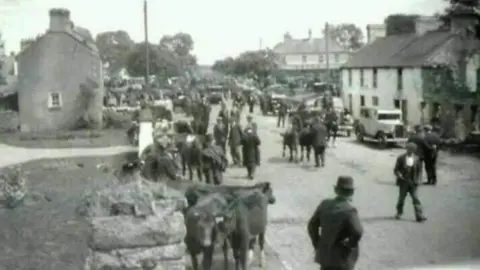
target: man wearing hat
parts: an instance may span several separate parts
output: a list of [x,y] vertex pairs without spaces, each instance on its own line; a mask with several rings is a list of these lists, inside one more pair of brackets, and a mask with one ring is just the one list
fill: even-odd
[[248,128],[252,129],[255,134],[257,134],[257,126],[256,122],[253,121],[253,117],[250,113],[247,117],[247,123],[246,128]]
[[422,206],[417,193],[418,187],[421,183],[421,177],[422,165],[419,157],[415,154],[417,151],[417,145],[411,142],[406,144],[406,152],[398,157],[394,169],[394,173],[396,177],[396,183],[399,188],[399,194],[396,209],[397,210],[396,219],[400,219],[403,214],[404,203],[407,195],[409,194],[412,199],[413,203],[416,220],[418,222],[424,222],[426,219],[423,212]]
[[363,234],[363,228],[360,222],[356,208],[351,203],[351,199],[354,193],[353,177],[347,176],[340,176],[334,189],[336,194],[336,198],[323,200],[317,208],[310,219],[307,227],[309,236],[315,251],[315,262],[319,264],[321,270],[353,270],[357,261],[359,254],[359,242]]
[[226,149],[227,136],[228,132],[227,127],[224,123],[222,118],[218,117],[220,118],[217,118],[217,122],[214,127],[213,130],[213,135],[215,142],[216,145],[220,147],[225,153]]
[[213,144],[213,139],[211,134],[207,134],[205,137],[205,143],[202,150],[202,167],[205,178],[207,184],[213,184],[218,185],[222,184],[223,180],[223,173],[227,167],[228,163],[225,153],[221,147]]
[[426,174],[427,174],[427,184],[432,185],[436,185],[437,181],[437,172],[436,174],[437,169],[436,167],[439,148],[442,142],[439,135],[435,131],[434,133],[431,125],[427,125],[424,127],[425,131],[425,138],[426,142],[430,147],[426,152],[424,161]]
[[258,136],[250,126],[245,129],[244,135],[242,139],[243,164],[247,169],[247,174],[248,179],[253,180],[256,166],[260,165],[260,151],[259,147],[260,143],[260,140]]
[[313,143],[315,159],[315,165],[316,167],[320,167],[320,162],[322,167],[326,166],[325,165],[325,152],[328,142],[328,131],[325,125],[323,124],[320,116],[316,116],[318,117],[315,117],[314,122],[312,127],[314,136]]
[[419,160],[421,169],[420,172],[420,181],[422,181],[422,178],[423,166],[426,152],[431,148],[426,142],[425,133],[424,129],[419,125],[416,125],[414,128],[415,133],[408,138],[408,142],[412,143],[416,145],[416,154]]

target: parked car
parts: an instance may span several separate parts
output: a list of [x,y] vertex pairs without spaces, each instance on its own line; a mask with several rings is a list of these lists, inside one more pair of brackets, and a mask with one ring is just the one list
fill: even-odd
[[394,144],[404,143],[408,140],[409,129],[402,120],[402,111],[397,109],[393,110],[382,110],[382,109],[363,107],[360,111],[360,115],[355,130],[358,141],[362,142],[366,140],[378,143],[380,147],[384,148]]
[[212,85],[206,87],[207,99],[210,104],[219,104],[221,103],[223,99],[223,95],[225,90],[223,86],[219,85]]

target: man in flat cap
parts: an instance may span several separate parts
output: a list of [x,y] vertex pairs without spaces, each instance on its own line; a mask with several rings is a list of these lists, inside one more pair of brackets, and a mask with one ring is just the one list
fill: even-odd
[[348,176],[339,176],[335,188],[336,197],[332,199],[326,199],[322,201],[313,214],[308,224],[308,233],[315,251],[315,262],[319,264],[321,270],[353,270],[357,261],[359,254],[359,242],[363,234],[363,228],[360,222],[356,208],[351,203],[351,199],[354,193],[353,177]]
[[422,164],[418,155],[416,154],[417,150],[417,145],[411,142],[406,144],[406,152],[398,157],[394,169],[394,173],[396,177],[396,183],[399,188],[399,194],[398,198],[396,219],[400,219],[403,214],[404,203],[407,195],[409,194],[412,199],[414,208],[415,215],[417,222],[424,222],[426,219],[423,212],[422,206],[417,193],[418,187],[421,183],[421,178]]
[[427,176],[427,183],[425,184],[432,185],[436,185],[437,181],[437,168],[436,168],[439,149],[442,142],[440,137],[437,132],[434,132],[432,126],[427,125],[424,127],[425,133],[425,138],[426,142],[430,147],[425,153],[424,163]]

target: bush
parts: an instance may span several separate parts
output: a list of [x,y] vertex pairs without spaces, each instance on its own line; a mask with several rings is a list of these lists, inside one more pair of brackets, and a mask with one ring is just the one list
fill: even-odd
[[117,112],[111,109],[108,109],[103,111],[103,116],[104,128],[111,128],[126,129],[130,127],[132,125],[131,114],[127,112]]

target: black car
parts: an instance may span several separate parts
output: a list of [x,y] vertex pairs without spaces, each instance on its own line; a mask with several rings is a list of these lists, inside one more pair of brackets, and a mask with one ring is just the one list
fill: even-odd
[[211,104],[219,104],[222,102],[223,98],[224,88],[221,86],[210,86],[205,89],[207,94],[207,101]]

